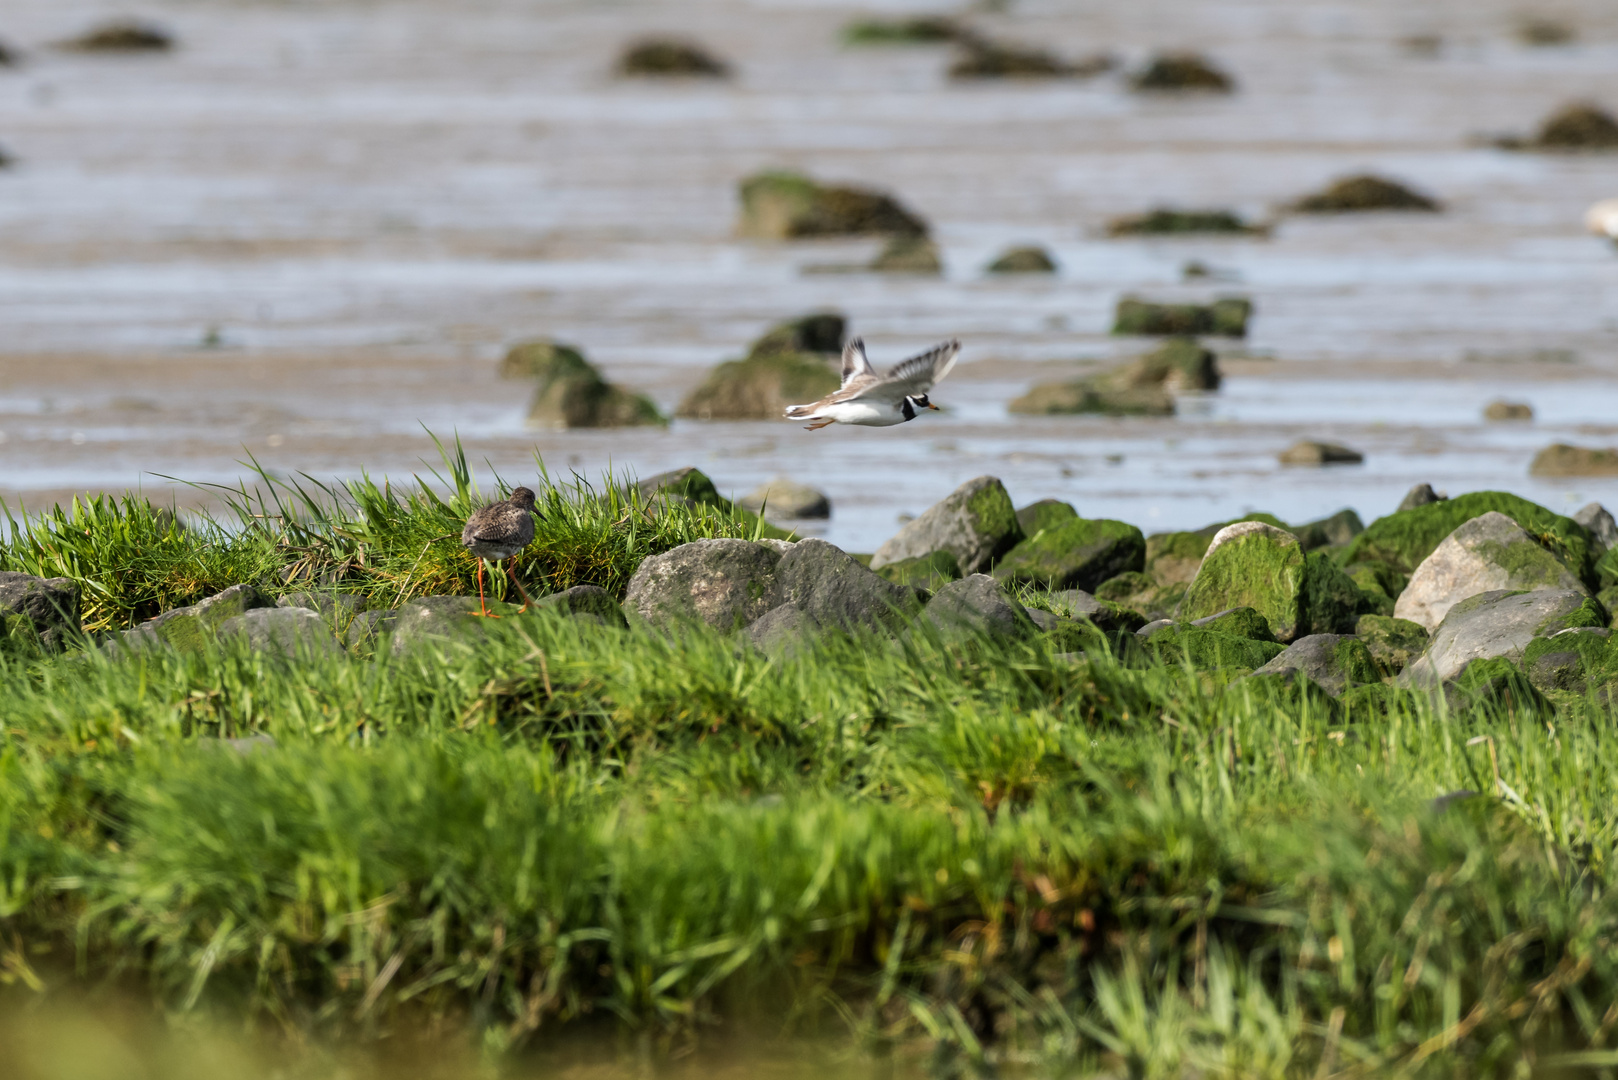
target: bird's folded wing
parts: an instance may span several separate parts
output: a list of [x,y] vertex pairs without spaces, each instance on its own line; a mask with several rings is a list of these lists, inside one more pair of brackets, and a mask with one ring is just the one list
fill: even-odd
[[959,341],[951,340],[924,353],[901,362],[891,369],[880,381],[884,391],[892,390],[905,396],[915,396],[925,393],[945,378],[956,362],[960,347]]

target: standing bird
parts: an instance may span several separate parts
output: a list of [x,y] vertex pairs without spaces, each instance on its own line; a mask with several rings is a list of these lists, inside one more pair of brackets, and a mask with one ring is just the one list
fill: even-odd
[[786,418],[812,420],[805,430],[814,430],[836,423],[870,426],[891,426],[915,419],[919,409],[938,409],[928,401],[927,392],[947,375],[954,365],[960,348],[959,340],[948,341],[927,352],[903,361],[879,376],[866,357],[863,341],[855,337],[842,352],[842,387],[813,404],[792,406],[785,411]]
[[[524,486],[513,490],[509,499],[493,503],[474,512],[467,521],[462,533],[462,545],[478,559],[478,582],[481,616],[500,618],[487,610],[483,582],[484,562],[507,560],[528,546],[534,539],[535,494]],[[532,601],[516,577],[513,566],[507,561],[507,572],[524,602],[518,613],[529,611]]]

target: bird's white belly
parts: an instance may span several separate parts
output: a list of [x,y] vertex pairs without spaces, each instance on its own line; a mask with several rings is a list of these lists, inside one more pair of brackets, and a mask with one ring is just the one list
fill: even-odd
[[889,426],[904,422],[904,418],[900,410],[891,405],[856,400],[852,402],[839,403],[828,406],[822,411],[822,415],[839,423],[867,426]]

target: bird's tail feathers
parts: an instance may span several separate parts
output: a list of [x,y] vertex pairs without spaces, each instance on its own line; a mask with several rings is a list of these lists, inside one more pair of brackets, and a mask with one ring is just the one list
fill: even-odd
[[816,404],[790,405],[785,411],[785,417],[791,419],[815,419]]

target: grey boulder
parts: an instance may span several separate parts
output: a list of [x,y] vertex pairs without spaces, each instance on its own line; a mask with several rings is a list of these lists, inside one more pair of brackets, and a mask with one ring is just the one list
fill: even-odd
[[1374,661],[1363,643],[1351,635],[1317,634],[1299,638],[1268,662],[1255,670],[1253,674],[1282,674],[1296,671],[1306,676],[1333,697],[1339,697],[1352,686],[1378,681]]
[[775,568],[781,602],[794,605],[819,626],[851,630],[881,628],[896,629],[912,617],[920,606],[912,589],[884,579],[832,544],[818,539],[807,539],[790,546]]
[[77,584],[66,578],[45,579],[18,572],[0,572],[0,626],[14,618],[26,619],[43,647],[52,651],[59,650],[80,633],[80,594]]
[[1580,578],[1506,515],[1491,511],[1459,525],[1416,569],[1395,604],[1394,617],[1414,622],[1431,631],[1438,626],[1455,604],[1469,597],[1497,590],[1529,590],[1586,591]]
[[955,557],[963,574],[973,574],[988,569],[998,557],[1006,553],[1023,538],[1014,507],[1001,481],[994,477],[982,476],[969,481],[907,524],[875,553],[871,562],[872,570],[907,559],[924,557],[936,551],[948,551]]
[[1582,590],[1496,590],[1469,597],[1451,607],[1422,656],[1409,665],[1397,680],[1401,686],[1434,688],[1459,674],[1471,660],[1498,657],[1517,658],[1535,637],[1549,636],[1567,628],[1567,620],[1584,605],[1588,595]]
[[776,477],[749,494],[738,500],[738,505],[756,514],[760,512],[773,519],[823,519],[831,517],[831,506],[826,494],[786,477]]
[[924,618],[948,638],[976,632],[994,637],[1026,638],[1038,632],[1038,627],[1021,605],[993,578],[985,574],[974,574],[948,584],[936,592],[923,611]]
[[250,611],[275,607],[274,601],[250,584],[237,584],[195,604],[170,610],[122,635],[119,642],[122,648],[135,651],[165,645],[181,651],[201,651],[223,623]]
[[729,538],[697,540],[644,560],[630,581],[624,603],[654,626],[668,627],[684,622],[700,622],[725,632],[750,624],[781,601],[777,570],[783,554],[774,547]]
[[250,610],[220,622],[214,631],[222,642],[234,639],[245,640],[254,651],[276,653],[291,658],[300,655],[335,655],[343,651],[326,620],[319,612],[309,608],[277,606]]
[[392,623],[392,651],[396,656],[425,642],[450,640],[460,637],[483,634],[486,624],[485,618],[479,615],[479,598],[475,596],[430,596],[413,599],[395,611]]
[[794,603],[785,603],[775,608],[752,623],[745,632],[756,648],[771,655],[791,654],[801,648],[820,628],[814,619]]
[[1591,502],[1575,513],[1571,518],[1591,533],[1592,537],[1606,549],[1610,549],[1618,545],[1618,524],[1611,513],[1600,502]]
[[548,596],[535,602],[534,609],[568,616],[582,621],[619,627],[626,626],[626,620],[620,604],[605,590],[593,585],[579,585]]

